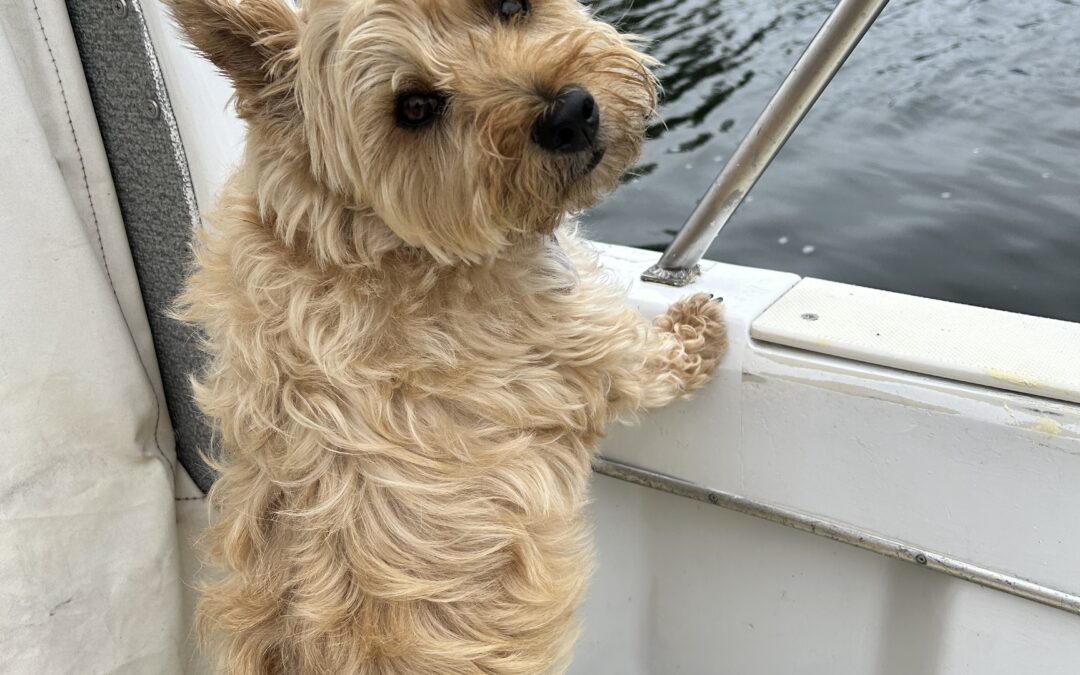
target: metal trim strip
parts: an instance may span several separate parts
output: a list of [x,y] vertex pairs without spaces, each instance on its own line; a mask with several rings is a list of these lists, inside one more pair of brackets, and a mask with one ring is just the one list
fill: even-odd
[[982,586],[1075,614],[1080,616],[1080,596],[1038,584],[1029,580],[992,570],[942,554],[881,536],[850,526],[726,492],[703,487],[678,478],[602,457],[593,459],[593,472],[629,483],[716,506],[822,537],[891,558],[907,562]]

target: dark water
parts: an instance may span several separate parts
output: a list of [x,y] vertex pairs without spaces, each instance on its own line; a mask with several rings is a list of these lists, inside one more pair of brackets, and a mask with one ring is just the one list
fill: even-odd
[[[708,258],[908,293],[1080,322],[1080,0],[893,0],[709,252]],[[653,41],[650,51],[666,64],[659,73],[666,92],[661,111],[665,124],[653,128],[636,173],[611,199],[586,215],[587,228],[596,239],[662,251],[834,4],[831,0],[594,0],[600,16]]]

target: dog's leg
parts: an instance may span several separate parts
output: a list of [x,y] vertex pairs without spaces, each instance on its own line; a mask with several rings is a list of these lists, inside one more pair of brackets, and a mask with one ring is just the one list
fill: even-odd
[[[627,307],[621,284],[612,284],[603,272],[597,254],[585,244],[572,226],[559,231],[559,240],[576,268],[581,271],[580,297],[586,308],[580,314],[588,316],[594,328],[590,337],[603,336],[603,347],[598,347],[595,340],[559,345],[564,361],[589,361],[610,383],[607,397],[610,414],[630,413],[663,406],[678,398],[684,397],[705,384],[726,352],[728,344],[722,303],[710,294],[700,293],[686,297],[674,303],[650,324],[636,312]],[[610,352],[601,356],[597,352],[605,348]]]
[[722,305],[709,294],[699,293],[676,302],[663,314],[657,317],[647,331],[641,348],[645,356],[644,366],[620,371],[613,384],[614,403],[629,411],[660,407],[701,387],[709,378],[726,351],[727,341]]

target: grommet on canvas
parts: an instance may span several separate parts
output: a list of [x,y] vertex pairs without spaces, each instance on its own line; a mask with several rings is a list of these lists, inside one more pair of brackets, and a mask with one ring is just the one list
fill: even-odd
[[160,106],[154,99],[148,99],[144,105],[144,113],[147,118],[152,119],[157,119],[160,115]]

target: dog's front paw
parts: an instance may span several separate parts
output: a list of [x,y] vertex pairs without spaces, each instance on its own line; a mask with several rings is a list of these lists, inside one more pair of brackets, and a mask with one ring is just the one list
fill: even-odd
[[656,318],[655,325],[661,331],[671,333],[679,342],[681,350],[671,363],[672,369],[678,372],[687,390],[696,389],[706,382],[726,351],[728,344],[722,304],[710,294],[699,293],[678,301],[669,307],[666,313]]

